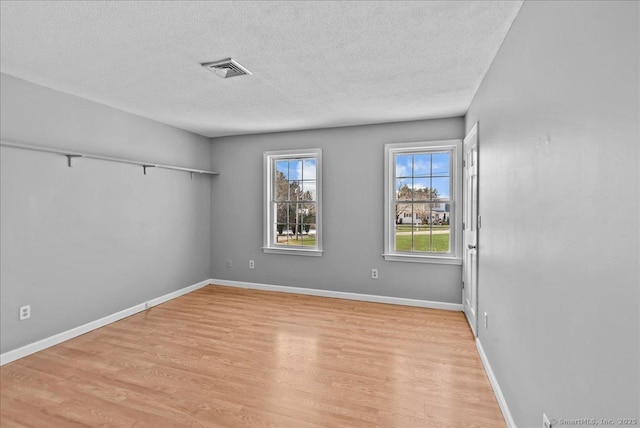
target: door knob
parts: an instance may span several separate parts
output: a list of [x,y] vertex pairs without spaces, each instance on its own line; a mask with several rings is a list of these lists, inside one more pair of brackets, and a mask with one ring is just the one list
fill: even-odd
[[474,245],[469,244],[468,247],[468,249],[476,249],[477,247],[478,246]]

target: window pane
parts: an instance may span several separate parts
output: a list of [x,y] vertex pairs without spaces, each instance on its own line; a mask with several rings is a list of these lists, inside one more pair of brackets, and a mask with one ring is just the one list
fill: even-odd
[[[430,204],[422,203],[417,203],[413,205],[414,216],[414,220],[413,224],[417,226],[426,225],[429,223],[429,219],[431,212],[431,208]],[[415,230],[420,230],[419,228]]]
[[413,176],[412,175],[413,164],[412,161],[413,155],[397,155],[395,163],[395,178],[409,177]]
[[444,211],[444,204],[436,203],[431,206],[430,220],[429,224],[433,226],[437,226],[441,225],[444,219],[446,213]]
[[293,213],[289,221],[292,222],[302,223],[304,216],[309,214],[311,204],[296,203],[296,204],[292,203]]
[[413,247],[411,251],[418,252],[431,252],[430,247],[431,249],[431,236],[428,230],[424,230],[414,233]]
[[446,152],[447,153],[434,153],[432,156],[432,176],[450,176],[450,153]]
[[293,159],[295,160],[289,160],[289,169],[288,178],[291,180],[298,180],[302,178],[302,161],[298,159]]
[[407,224],[412,224],[412,204],[408,203],[396,203],[395,205],[396,225]]
[[275,161],[275,166],[276,176],[279,173],[284,176],[284,179],[288,179],[289,164],[289,160],[277,160],[279,161]]
[[302,184],[302,200],[309,201],[315,201],[317,197],[316,194],[316,182],[314,179],[313,181],[309,180],[310,181],[303,181]]
[[289,213],[289,224],[291,232],[289,239],[289,245],[301,245],[301,237],[303,229],[302,224],[305,213],[304,204],[291,203]]
[[432,247],[431,251],[438,253],[448,253],[450,248],[450,225],[439,224],[441,225],[433,225],[431,233],[432,235]]
[[396,229],[395,238],[395,250],[401,252],[407,252],[412,251],[412,240],[411,231]]
[[277,203],[276,206],[276,222],[279,224],[283,224],[288,222],[288,204],[284,203]]
[[443,203],[439,202],[440,203],[434,203],[431,208],[431,217],[433,221],[433,224],[437,225],[441,224],[447,214],[445,210],[445,205],[447,204]]
[[310,227],[311,226],[307,225],[303,227],[303,232],[300,236],[300,241],[297,245],[310,246],[314,246],[316,245],[316,241],[315,234],[310,234]]
[[448,200],[450,197],[450,177],[433,177],[432,180],[432,187],[435,191],[434,195],[434,199],[443,200]]
[[300,178],[304,179],[305,180],[315,180],[316,178],[316,159],[305,159],[303,162],[302,172],[302,176]]
[[315,204],[302,204],[300,208],[301,208],[301,213],[300,215],[301,223],[306,224],[316,224],[316,208]]
[[443,221],[443,222],[448,225],[450,224],[451,206],[452,205],[450,202],[447,202],[443,203],[444,208]]
[[413,242],[414,215],[413,204],[407,203],[396,204],[397,222],[395,226],[395,233],[396,251],[412,251]]
[[279,243],[283,241],[283,239],[286,243],[288,229],[288,225],[285,223],[278,223],[276,226],[277,242]]
[[412,229],[413,236],[412,245],[412,251],[423,252],[428,251],[430,242],[429,237],[429,232],[430,226],[428,225],[430,214],[430,209],[431,205],[426,203],[418,203],[413,206],[415,220]]
[[289,189],[289,200],[293,201],[297,201],[302,199],[302,188],[301,181],[295,180],[291,180],[293,181],[289,181],[288,185]]
[[431,162],[432,154],[415,154],[413,161],[413,175],[416,177],[426,177],[431,175]]
[[275,242],[279,244],[287,244],[291,233],[290,229],[290,225],[287,223],[278,223],[276,226],[276,237]]
[[428,178],[415,178],[413,181],[413,196],[414,200],[426,200],[430,199],[432,194],[431,189],[431,180]]
[[396,179],[396,200],[412,200],[412,190],[411,188],[412,184],[411,179]]
[[289,184],[285,177],[283,173],[277,170],[275,179],[276,178],[274,186],[276,187],[274,192],[276,201],[285,201],[289,199]]

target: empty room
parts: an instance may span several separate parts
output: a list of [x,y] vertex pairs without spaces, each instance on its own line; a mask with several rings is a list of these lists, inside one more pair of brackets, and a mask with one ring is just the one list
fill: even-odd
[[16,427],[498,427],[543,428],[639,425],[640,409],[640,2],[626,1],[1,1],[0,9],[0,427]]

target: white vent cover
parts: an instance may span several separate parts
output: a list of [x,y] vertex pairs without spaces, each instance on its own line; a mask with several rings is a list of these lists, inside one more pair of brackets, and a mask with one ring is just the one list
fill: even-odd
[[236,61],[230,58],[226,58],[218,61],[204,63],[200,64],[205,68],[213,72],[217,75],[222,78],[226,78],[244,75],[253,74],[250,72]]

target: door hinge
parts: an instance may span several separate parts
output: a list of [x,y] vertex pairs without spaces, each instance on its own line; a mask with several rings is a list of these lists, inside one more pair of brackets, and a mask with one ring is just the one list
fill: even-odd
[[479,214],[477,217],[477,227],[478,229],[481,228],[481,217]]
[[463,159],[463,167],[466,167],[466,160]]
[[462,230],[465,230],[466,228],[466,226],[464,222],[462,224]]

